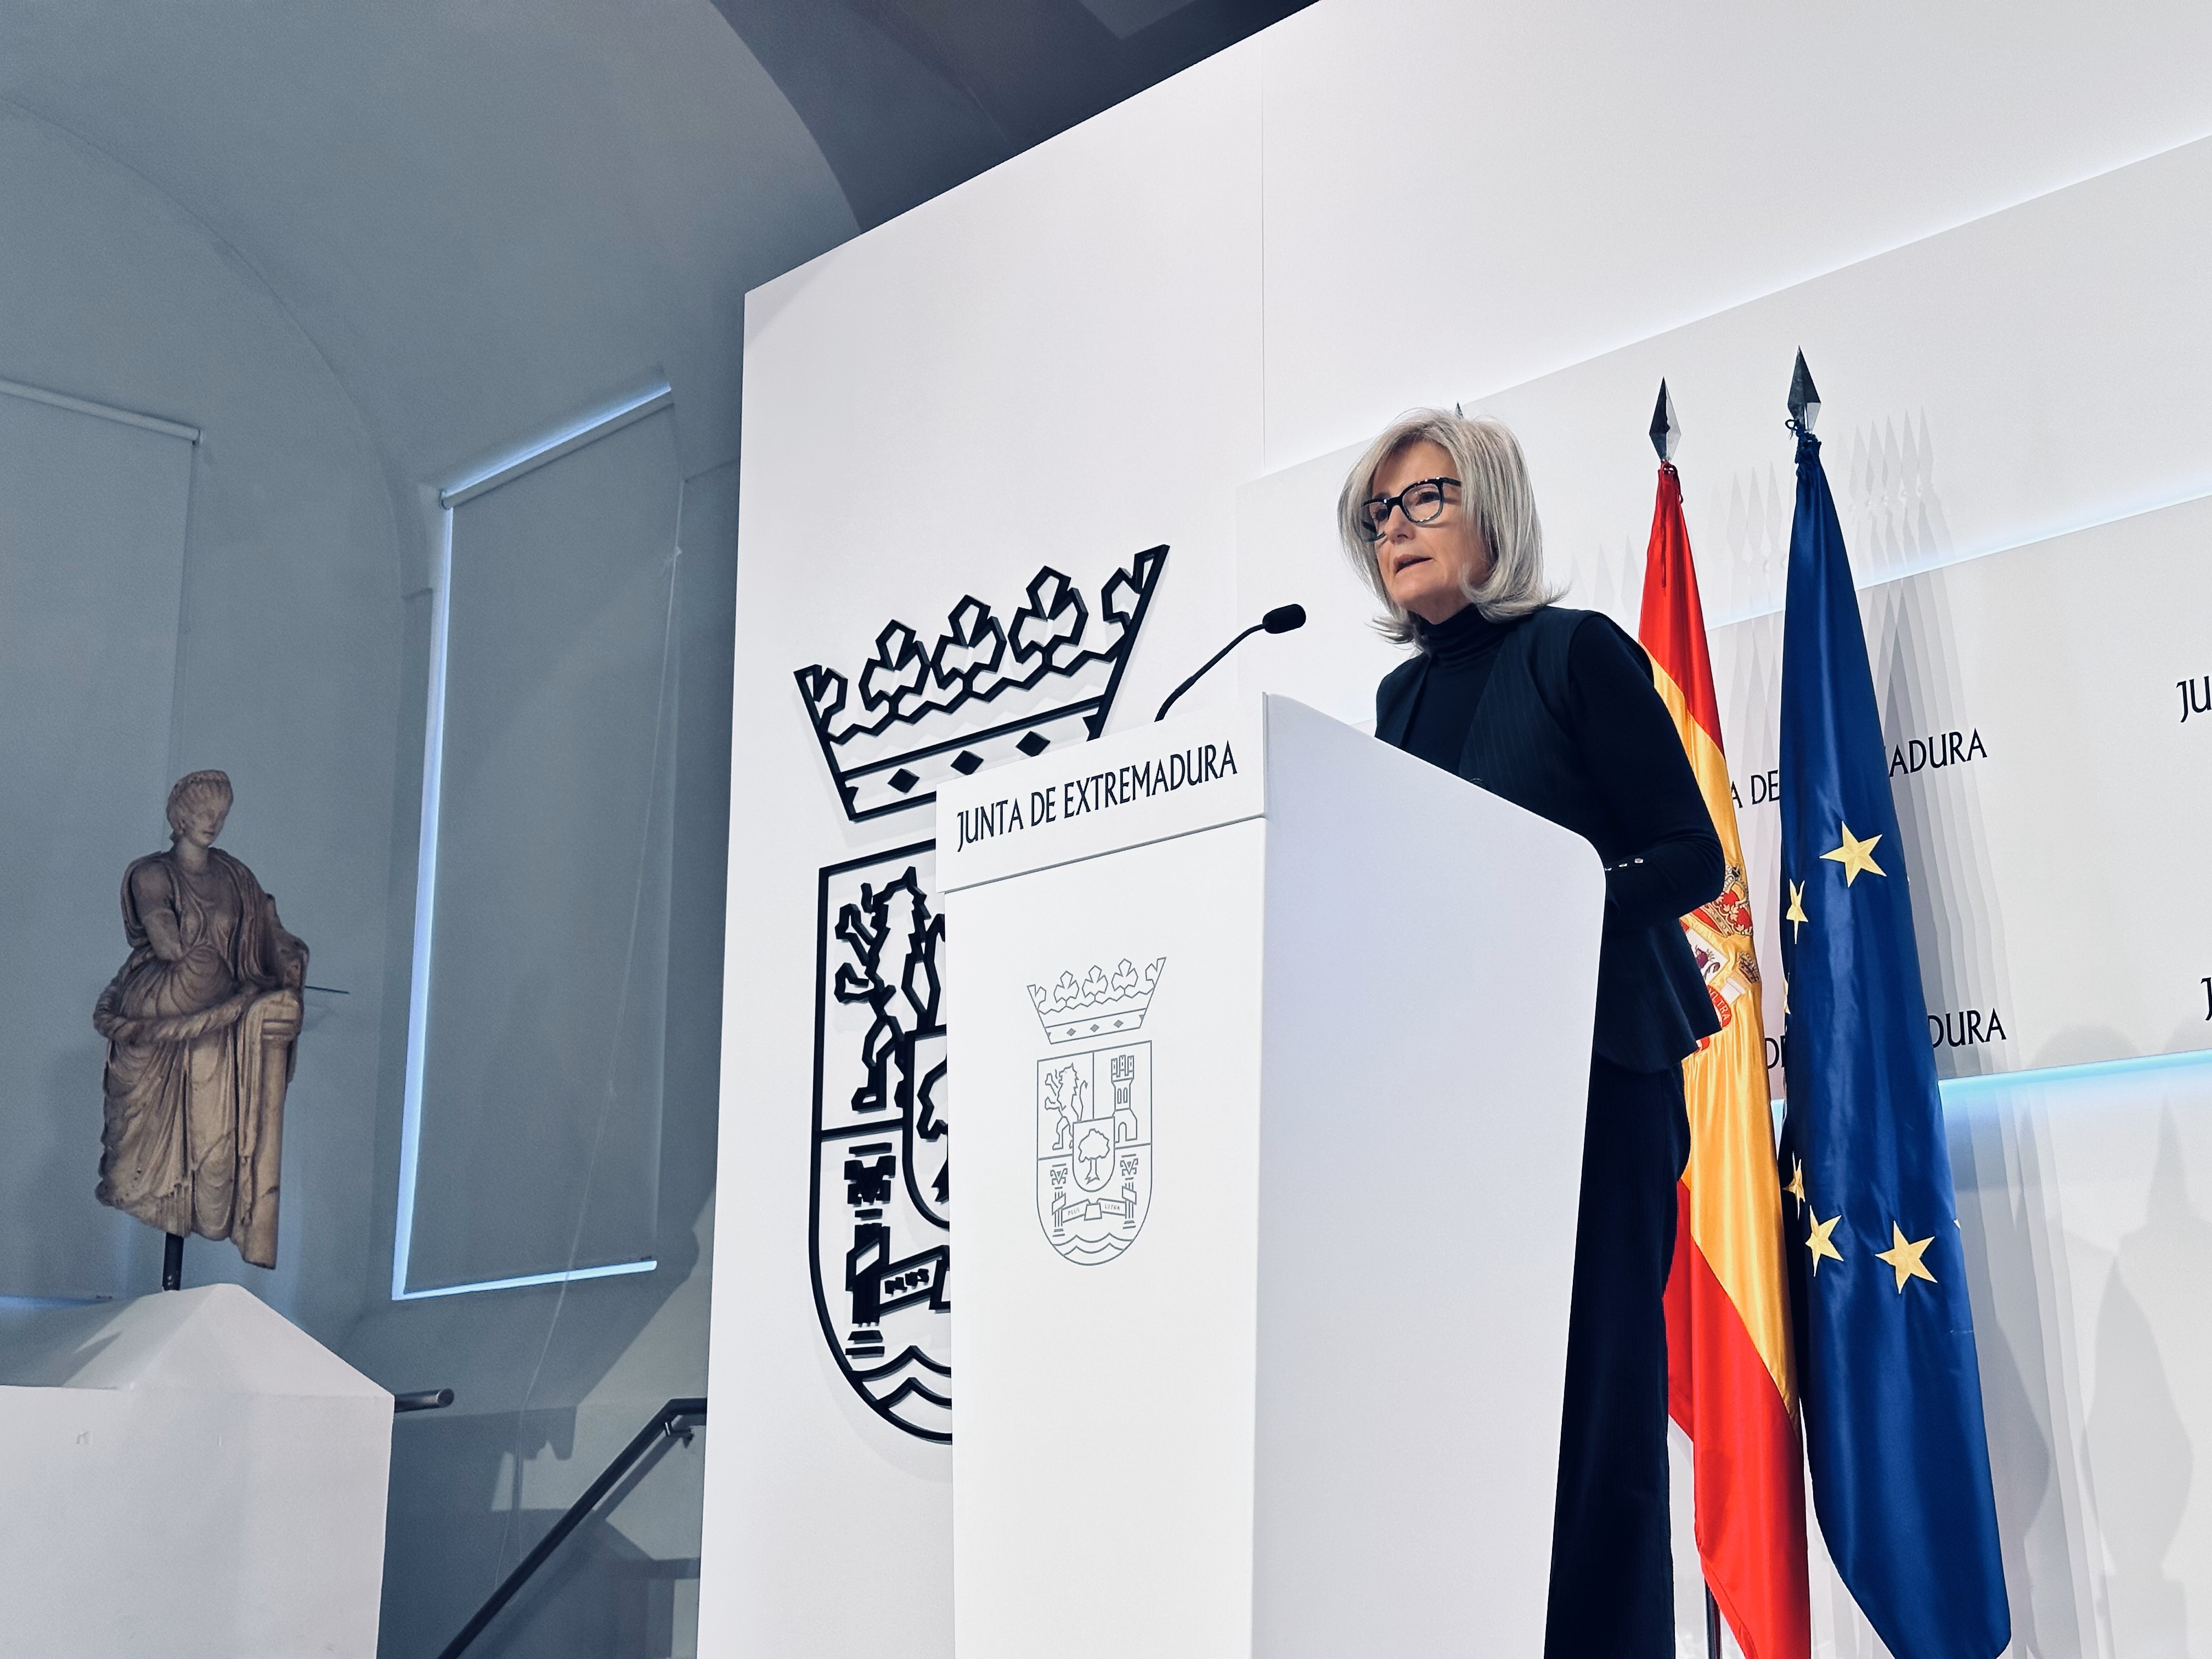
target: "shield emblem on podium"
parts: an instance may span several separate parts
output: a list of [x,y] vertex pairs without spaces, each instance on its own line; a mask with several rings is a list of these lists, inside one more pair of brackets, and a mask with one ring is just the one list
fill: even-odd
[[1077,1054],[1058,1054],[1036,1063],[1036,1189],[1038,1216],[1046,1240],[1064,1258],[1080,1266],[1098,1265],[1115,1259],[1134,1242],[1148,1214],[1153,1181],[1152,1043],[1142,1042]]

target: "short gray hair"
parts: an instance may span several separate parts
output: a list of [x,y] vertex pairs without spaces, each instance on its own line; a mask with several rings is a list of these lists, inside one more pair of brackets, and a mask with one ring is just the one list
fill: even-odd
[[1421,643],[1415,619],[1390,599],[1377,562],[1376,545],[1360,535],[1363,507],[1374,493],[1374,477],[1391,457],[1412,444],[1431,441],[1448,453],[1462,485],[1464,510],[1471,513],[1493,559],[1491,573],[1481,583],[1464,588],[1469,600],[1486,618],[1501,622],[1528,615],[1558,597],[1544,580],[1540,525],[1521,447],[1511,430],[1499,421],[1423,408],[1403,415],[1378,437],[1353,467],[1339,496],[1338,514],[1340,539],[1358,573],[1385,606],[1375,626],[1388,637],[1403,643]]

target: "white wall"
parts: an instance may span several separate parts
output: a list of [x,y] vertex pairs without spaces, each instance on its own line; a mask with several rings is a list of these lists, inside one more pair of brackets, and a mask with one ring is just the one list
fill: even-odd
[[[357,1311],[361,1240],[368,1234],[400,643],[397,539],[380,466],[341,386],[279,304],[187,215],[124,167],[45,123],[0,107],[0,369],[8,378],[198,426],[181,568],[171,561],[170,640],[175,667],[137,718],[156,727],[155,772],[125,823],[131,855],[161,850],[166,784],[185,770],[214,765],[230,772],[237,797],[223,843],[251,866],[313,954],[311,980],[350,994],[309,996],[300,1071],[288,1106],[283,1235],[274,1273],[243,1267],[229,1246],[190,1245],[186,1282],[244,1281],[313,1333],[331,1340]],[[0,1286],[12,1294],[134,1294],[158,1284],[159,1236],[95,1205],[102,1046],[89,1027],[90,1004],[126,953],[115,897],[112,880],[83,894],[72,928],[106,948],[73,970],[77,1021],[53,1035],[69,1057],[39,1108],[61,1115],[42,1158],[39,1203],[12,1225],[107,1242],[99,1260],[52,1264],[53,1279]],[[80,618],[95,635],[121,625],[113,615]]]
[[[1238,487],[1359,438],[1408,404],[1479,398],[2185,143],[2212,130],[2212,19],[2181,5],[2094,15],[2049,3],[1989,19],[1897,7],[1820,14],[1721,3],[1660,19],[1589,4],[1545,8],[1326,0],[1272,31],[762,290],[750,301],[722,1152],[726,1190],[752,1195],[744,1218],[726,1205],[719,1247],[714,1367],[717,1407],[748,1426],[709,1462],[702,1652],[946,1651],[943,1462],[865,1413],[831,1365],[811,1310],[804,1250],[813,869],[927,833],[927,810],[854,828],[837,815],[788,672],[816,660],[856,666],[884,619],[930,625],[965,591],[996,599],[1044,556],[1076,572],[1158,538],[1178,545],[1117,728],[1242,619],[1284,598],[1267,553],[1228,533]],[[2033,398],[2040,367],[2154,360],[2172,343],[2130,324],[2145,299],[2187,294],[2190,266],[2111,260],[2112,239],[2193,235],[2201,202],[2179,158],[2131,172],[2100,243],[2032,229],[1998,268],[2005,300],[2057,306],[2057,329],[2009,340],[2031,458],[1991,472],[1997,448],[1940,426],[1944,488],[1991,505],[1972,539],[1952,520],[1954,554],[2201,489],[2202,445],[2160,428],[2172,392],[2143,405]],[[2118,1329],[2114,1354],[2158,1346],[2198,1262],[2185,1149],[2100,1165],[2094,1127],[2052,1139],[2028,1106],[1990,1101],[1959,1181],[1978,1220],[2004,1359],[2080,1318],[2050,1263],[2159,1310]],[[2080,1349],[2051,1335],[2017,1413],[1991,1393],[1995,1438],[2047,1448],[2051,1478],[2013,1487],[2035,1515],[2020,1651],[2110,1652],[2130,1573],[2136,1633],[2172,1645],[2198,1585],[2147,1486],[2110,1585],[2086,1528],[2073,1435],[2087,1420],[2148,1469],[2199,1432],[2178,1403],[2160,1447],[2129,1443],[2121,1410],[2081,1416]],[[1650,462],[1636,453],[1657,375],[1637,368],[1623,407],[1577,392],[1559,411],[1589,464],[1539,473],[1559,546],[1608,550],[1620,605],[1621,566],[1649,523]],[[1884,382],[1881,343],[1923,318],[1909,246],[1817,347],[1838,363],[1823,392],[1920,422],[1909,455],[1927,465],[1921,398],[1972,398],[1954,380],[1903,394]],[[1694,434],[1729,419],[1778,426],[1787,351],[1771,385],[1684,410]],[[2097,1194],[2107,1261],[2065,1233],[2076,1179]],[[1262,684],[1293,641],[1248,645],[1243,683]],[[1604,465],[1629,478],[1583,508],[1567,485]],[[1971,329],[1989,294],[1956,290],[1938,327]],[[1864,1652],[1856,1627],[1822,1610],[1823,1651]],[[1040,512],[1023,488],[1046,465],[1064,475]],[[1894,488],[1878,447],[1851,463]]]
[[[254,866],[314,953],[313,980],[351,994],[313,997],[287,1121],[283,1237],[275,1273],[244,1267],[227,1244],[191,1243],[186,1282],[235,1279],[392,1387],[457,1387],[453,1410],[396,1424],[389,1652],[432,1653],[662,1401],[703,1391],[719,1015],[742,299],[745,289],[852,232],[851,214],[805,128],[708,1],[252,9],[123,0],[101,9],[0,6],[0,375],[198,425],[182,573],[173,568],[167,647],[144,782],[118,782],[118,748],[86,746],[104,789],[26,816],[43,830],[135,798],[112,830],[131,854],[158,849],[166,782],[188,766],[228,768],[240,793],[224,843]],[[421,778],[434,488],[655,378],[676,387],[683,512],[680,724],[657,1271],[615,1281],[398,1305],[388,1301]],[[38,1010],[46,1088],[0,1106],[35,1120],[11,1145],[29,1200],[9,1207],[10,1260],[61,1260],[69,1279],[0,1277],[0,1294],[144,1292],[158,1283],[159,1237],[94,1203],[101,1054],[88,1010],[124,952],[115,891],[124,857],[76,848],[106,873],[43,901],[67,941],[8,940],[22,970],[65,979]],[[680,1572],[696,1568],[696,1449],[663,1463],[572,1556],[589,1558],[559,1597],[520,1611],[484,1645],[605,1652],[637,1625],[641,1549],[667,1570],[649,1593],[681,1602]],[[112,616],[82,619],[109,649],[149,643]]]
[[0,958],[0,1097],[15,1157],[0,1168],[0,1208],[37,1222],[0,1235],[0,1285],[53,1296],[106,1293],[123,1278],[134,1251],[133,1224],[86,1199],[88,1091],[97,1091],[102,1046],[88,1024],[83,998],[114,972],[125,951],[121,927],[95,925],[116,894],[118,872],[160,835],[147,806],[166,793],[193,446],[186,428],[165,431],[12,392],[0,396],[0,774],[12,781],[0,803],[0,859],[16,876],[0,888],[0,936],[17,943]]

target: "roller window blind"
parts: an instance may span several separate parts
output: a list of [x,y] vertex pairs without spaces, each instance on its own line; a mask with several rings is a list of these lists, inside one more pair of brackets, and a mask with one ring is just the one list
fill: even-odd
[[428,978],[415,1015],[411,1214],[402,1214],[402,1295],[635,1265],[650,1259],[656,1233],[676,730],[678,471],[672,411],[664,408],[453,507],[441,605],[441,668],[432,695],[434,845],[425,866],[430,903],[418,906],[417,973]]

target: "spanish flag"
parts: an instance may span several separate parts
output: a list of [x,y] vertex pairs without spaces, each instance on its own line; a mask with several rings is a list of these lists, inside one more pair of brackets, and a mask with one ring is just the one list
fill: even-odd
[[1724,852],[1728,878],[1722,895],[1682,921],[1723,1027],[1683,1064],[1692,1149],[1678,1193],[1679,1224],[1666,1299],[1670,1414],[1694,1444],[1695,1533],[1706,1583],[1747,1659],[1808,1659],[1809,1628],[1803,1475],[1782,1243],[1782,1215],[1765,1060],[1760,980],[1753,947],[1747,885],[1678,477],[1670,459],[1677,429],[1663,383],[1651,435],[1662,455],[1638,633],[1701,787]]

